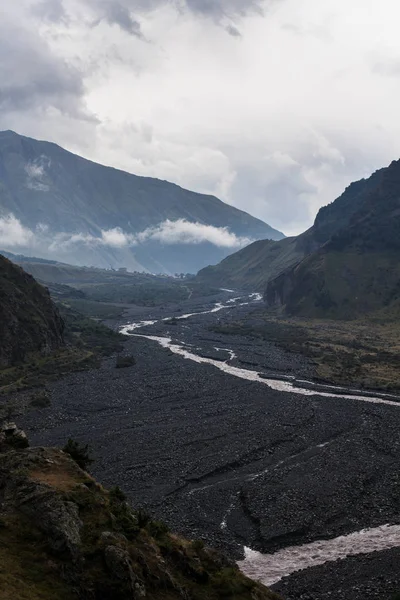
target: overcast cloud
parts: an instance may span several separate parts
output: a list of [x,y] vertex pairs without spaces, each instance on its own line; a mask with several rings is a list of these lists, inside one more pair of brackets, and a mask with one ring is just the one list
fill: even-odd
[[12,214],[0,216],[0,239],[3,248],[14,249],[23,247],[28,248],[32,251],[38,250],[46,253],[59,253],[73,247],[86,246],[92,247],[105,246],[111,248],[117,248],[132,247],[154,241],[167,245],[178,244],[185,244],[192,245],[207,242],[218,247],[227,248],[234,250],[247,245],[254,240],[236,235],[224,227],[220,228],[196,222],[190,222],[184,219],[179,219],[175,221],[166,220],[155,227],[148,228],[136,234],[129,234],[118,227],[107,230],[102,230],[98,236],[80,232],[74,233],[48,231],[48,226],[38,223],[34,230],[24,227],[18,219]]
[[[54,141],[83,156],[139,174],[168,179],[196,191],[212,193],[262,219],[286,233],[298,233],[310,225],[319,207],[333,200],[347,184],[400,157],[400,123],[398,115],[400,88],[400,40],[398,33],[400,6],[397,0],[209,0],[20,0],[0,5],[0,128]],[[39,183],[34,170],[28,176]]]

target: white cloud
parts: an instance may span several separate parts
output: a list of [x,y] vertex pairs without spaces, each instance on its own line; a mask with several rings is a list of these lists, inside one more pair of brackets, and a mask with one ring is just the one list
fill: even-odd
[[250,238],[237,236],[226,227],[220,228],[180,219],[175,221],[167,220],[154,227],[148,228],[136,234],[128,233],[117,227],[109,230],[102,230],[99,235],[80,232],[75,233],[59,232],[50,231],[48,226],[40,223],[36,227],[34,231],[24,226],[13,214],[0,218],[0,249],[11,249],[15,247],[21,247],[39,252],[43,254],[67,251],[73,247],[85,246],[92,247],[126,248],[153,242],[168,245],[176,244],[197,245],[203,243],[210,243],[217,247],[237,249],[253,242]]
[[22,0],[8,5],[0,22],[0,39],[0,76],[8,84],[0,93],[0,127],[55,141],[89,158],[143,175],[169,179],[185,187],[214,194],[236,206],[250,212],[289,234],[298,233],[310,225],[319,207],[333,200],[352,181],[367,175],[400,155],[400,123],[398,119],[398,98],[400,94],[400,40],[398,33],[400,6],[397,0],[302,0],[248,1],[162,0]]
[[50,246],[50,250],[61,248],[65,249],[75,245],[82,244],[88,246],[105,246],[117,248],[130,247],[149,242],[158,242],[164,244],[197,244],[208,242],[218,247],[231,248],[237,248],[249,244],[252,240],[246,237],[237,236],[226,228],[220,228],[180,219],[175,221],[166,220],[155,227],[148,228],[136,234],[130,234],[119,228],[115,228],[108,230],[102,230],[100,236],[81,233],[70,234],[60,233],[55,234],[54,239]]
[[120,248],[129,245],[135,245],[136,241],[135,236],[124,233],[119,227],[108,230],[102,230],[101,243],[108,246]]
[[43,155],[38,159],[25,165],[25,171],[27,175],[27,180],[26,184],[29,189],[45,192],[49,191],[50,187],[44,180],[45,175],[47,170],[51,164],[51,160]]
[[198,244],[207,242],[219,247],[232,248],[237,248],[249,244],[252,240],[245,237],[240,237],[229,231],[227,227],[221,228],[202,224],[197,222],[193,223],[183,219],[173,221],[167,220],[156,227],[147,229],[137,236],[138,241],[142,242],[149,241],[158,241],[165,244]]
[[23,226],[19,220],[12,214],[0,217],[0,248],[4,249],[17,247],[28,246],[34,243],[35,235],[31,230]]

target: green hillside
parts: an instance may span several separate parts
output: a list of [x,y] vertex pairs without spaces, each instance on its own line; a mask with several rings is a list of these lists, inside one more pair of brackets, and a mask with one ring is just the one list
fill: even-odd
[[212,285],[219,285],[227,288],[244,289],[263,292],[267,281],[301,260],[305,253],[298,247],[296,238],[287,238],[280,241],[262,240],[256,242],[229,256],[217,265],[207,267],[198,272],[197,280]]
[[33,277],[25,272],[6,258],[0,255],[0,367],[12,366],[23,361],[29,353],[38,353],[44,356],[63,345],[63,334],[64,324],[57,310],[51,301],[48,291],[36,282]]
[[[304,260],[268,283],[265,295],[265,300],[269,306],[281,306],[286,313],[310,317],[324,317],[352,319],[365,314],[378,313],[387,318],[398,315],[400,297],[400,161],[392,163],[388,168],[379,172],[379,177],[373,176],[376,185],[366,190],[349,222],[345,223],[322,247],[307,256]],[[330,209],[331,216],[333,211],[341,208],[333,203]]]
[[309,230],[299,236],[278,241],[263,241],[257,242],[231,255],[218,264],[201,270],[198,274],[198,280],[204,283],[218,282],[225,287],[248,289],[264,292],[267,305],[289,314],[311,317],[355,318],[359,315],[379,311],[382,317],[397,314],[397,306],[400,302],[399,296],[400,220],[400,161],[374,173],[370,178],[351,184],[339,198],[319,211],[314,224]]

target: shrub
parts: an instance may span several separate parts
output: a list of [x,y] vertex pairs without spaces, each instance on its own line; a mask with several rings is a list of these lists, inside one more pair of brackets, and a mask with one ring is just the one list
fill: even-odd
[[137,519],[139,528],[145,528],[147,525],[151,520],[151,516],[145,509],[141,508],[140,508],[135,512]]
[[125,356],[118,355],[116,361],[116,368],[125,368],[133,366],[136,364],[136,360],[134,356],[131,355]]
[[131,509],[126,501],[126,497],[122,490],[117,486],[110,490],[110,509],[114,518],[113,529],[126,536],[129,540],[133,541],[139,533],[140,528],[136,514]]
[[164,522],[158,521],[154,521],[150,520],[147,525],[146,529],[151,536],[156,539],[158,539],[162,538],[169,532],[169,528],[168,527]]
[[111,502],[115,501],[122,502],[126,502],[127,499],[125,494],[121,489],[119,486],[114,486],[116,487],[111,488],[109,494],[110,492],[110,498]]
[[192,543],[192,548],[197,552],[199,552],[203,550],[204,548],[204,542],[201,540],[193,540]]
[[8,435],[6,434],[5,442],[7,446],[16,450],[24,449],[29,447],[29,442],[27,437],[22,433],[23,434]]
[[166,320],[165,323],[167,325],[172,325],[176,326],[178,324],[178,320],[174,317],[171,318]]
[[49,394],[46,390],[44,390],[34,394],[31,398],[31,400],[30,405],[35,408],[45,408],[49,406],[50,406],[51,402]]
[[88,445],[82,445],[78,442],[69,438],[67,443],[64,447],[62,451],[70,455],[72,459],[76,462],[81,469],[86,470],[89,465],[93,462],[93,460],[90,455],[90,450]]

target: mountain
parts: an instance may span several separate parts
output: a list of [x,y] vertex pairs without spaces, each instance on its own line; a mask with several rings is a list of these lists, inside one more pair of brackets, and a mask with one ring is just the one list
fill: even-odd
[[32,352],[46,355],[63,345],[63,332],[64,324],[46,289],[37,283],[32,276],[27,274],[19,267],[0,255],[0,367],[5,367],[20,363]]
[[[340,197],[326,207],[321,208],[312,227],[299,236],[278,241],[258,241],[239,251],[229,256],[217,265],[207,267],[199,271],[197,278],[204,283],[219,282],[226,287],[232,287],[264,292],[268,284],[268,293],[266,297],[269,304],[286,303],[286,286],[291,289],[289,279],[297,265],[302,264],[301,269],[305,268],[308,260],[338,234],[351,228],[361,217],[357,216],[366,204],[366,199],[382,184],[392,166],[386,169],[381,169],[368,178],[351,184]],[[275,285],[269,283],[282,275]],[[317,256],[323,256],[323,249]],[[288,272],[288,278],[281,274]]]
[[387,168],[379,171],[366,181],[350,186],[352,190],[357,192],[353,197],[351,214],[345,215],[343,197],[321,211],[316,220],[316,232],[327,230],[331,235],[327,242],[304,258],[301,262],[268,282],[265,294],[267,305],[283,307],[286,313],[311,317],[325,316],[348,319],[371,313],[394,317],[399,315],[400,301],[400,161],[395,161]]
[[206,264],[218,262],[235,248],[251,240],[264,238],[281,239],[283,235],[263,222],[211,196],[192,192],[166,181],[133,175],[116,169],[100,165],[75,155],[52,143],[31,139],[9,131],[0,132],[0,215],[6,222],[0,230],[0,247],[13,251],[16,247],[24,254],[33,254],[74,264],[107,267],[126,267],[131,270],[148,270],[152,272],[195,272]]
[[278,596],[260,584],[250,580],[240,573],[235,564],[208,548],[200,541],[191,542],[172,534],[164,524],[154,520],[142,510],[137,512],[130,508],[122,491],[117,487],[107,491],[78,466],[85,454],[77,444],[70,441],[64,452],[54,448],[27,448],[28,443],[25,434],[12,423],[0,426],[0,491],[1,509],[0,532],[0,597],[35,600],[135,600],[145,598],[152,600],[216,600],[220,598],[243,600],[279,600]]
[[262,292],[264,291],[267,281],[280,273],[303,258],[304,252],[298,247],[296,238],[286,238],[278,242],[270,240],[259,240],[227,257],[217,265],[207,267],[199,271],[196,279],[200,282],[212,285],[219,285],[226,288],[245,289]]

